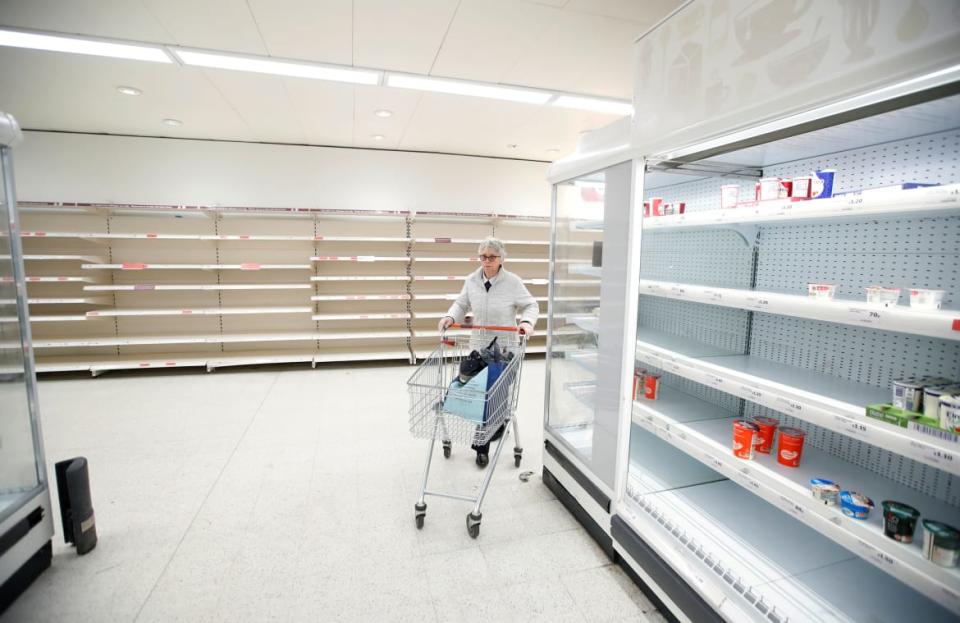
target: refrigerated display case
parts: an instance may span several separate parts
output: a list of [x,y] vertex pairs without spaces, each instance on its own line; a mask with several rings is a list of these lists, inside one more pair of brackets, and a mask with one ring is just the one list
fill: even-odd
[[22,138],[19,128],[11,116],[0,112],[0,210],[3,220],[0,230],[0,613],[4,610],[35,577],[51,564],[53,527],[50,500],[40,428],[35,375],[28,318],[25,281],[13,180],[11,148]]
[[[619,322],[603,313],[597,343],[628,342],[632,351],[619,371],[607,370],[620,394],[598,387],[595,401],[620,404],[614,484],[608,515],[601,514],[581,482],[607,482],[571,445],[557,444],[562,460],[551,459],[550,445],[561,432],[550,426],[561,390],[550,376],[545,478],[562,500],[659,603],[681,621],[955,621],[960,615],[960,569],[924,545],[925,520],[960,528],[960,440],[931,412],[906,413],[889,408],[895,388],[960,382],[960,49],[956,22],[942,2],[915,3],[941,20],[928,39],[899,40],[858,74],[857,62],[833,47],[825,58],[836,61],[823,75],[800,72],[789,85],[768,72],[777,89],[756,91],[756,59],[706,53],[724,42],[696,32],[722,21],[726,2],[691,2],[640,40],[635,118],[630,129],[612,128],[550,171],[556,187],[618,162],[633,162],[633,200],[618,225],[630,236],[624,250],[604,253],[601,309],[609,293],[625,312]],[[706,77],[751,87],[754,98],[739,109],[727,98],[711,99]],[[796,30],[817,36],[833,29],[814,4]],[[886,6],[877,19],[877,32],[895,29],[898,7]],[[862,520],[852,504],[851,492],[870,498],[874,506]],[[608,289],[616,266],[625,274],[626,292]],[[939,309],[918,299],[933,292],[942,295]],[[953,552],[953,537],[940,541]],[[650,384],[652,393],[631,391]],[[734,22],[759,7],[739,12]]]

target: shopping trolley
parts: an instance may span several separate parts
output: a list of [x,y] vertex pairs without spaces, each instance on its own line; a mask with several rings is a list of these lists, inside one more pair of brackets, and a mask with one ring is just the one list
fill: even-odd
[[[450,458],[453,443],[468,445],[481,445],[489,442],[499,428],[511,422],[515,439],[514,456],[515,467],[519,467],[522,456],[517,422],[515,416],[526,338],[514,327],[455,325],[451,328],[471,329],[469,334],[448,335],[442,332],[440,343],[408,380],[410,429],[414,437],[430,440],[420,495],[415,507],[415,521],[418,529],[422,529],[426,513],[425,497],[429,495],[466,501],[474,504],[473,510],[467,514],[466,523],[469,536],[478,537],[482,515],[480,509],[510,427],[506,426],[484,477],[478,495],[472,496],[429,490],[427,484],[436,441],[441,440],[444,458]],[[474,350],[480,350],[488,346],[495,337],[499,348],[513,356],[496,369],[500,376],[491,382],[480,386],[481,377],[471,386],[470,382],[461,385],[459,378],[460,363]]]

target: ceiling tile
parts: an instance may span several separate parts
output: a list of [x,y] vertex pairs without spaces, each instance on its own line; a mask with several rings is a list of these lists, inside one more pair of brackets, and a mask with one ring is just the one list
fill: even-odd
[[266,45],[268,54],[277,57],[309,60],[328,63],[349,65],[353,63],[353,20],[351,0],[250,0],[250,6]]
[[259,141],[269,142],[304,143],[306,138],[286,88],[285,79],[280,77],[246,72],[194,68],[203,73],[207,79],[244,121]]
[[[360,145],[367,141],[379,147],[399,148],[405,129],[416,111],[423,94],[417,91],[379,87],[359,87],[355,89],[354,123],[356,144]],[[389,118],[378,118],[373,112],[379,109],[386,109],[393,113]],[[374,135],[384,135],[384,141],[373,141],[369,138]]]
[[253,54],[266,54],[267,52],[249,8],[245,0],[207,0],[200,2],[193,0],[141,0],[169,34],[174,43],[184,46]]
[[[434,67],[434,75],[492,82],[503,82],[511,69],[519,60],[529,54],[536,45],[539,35],[544,31],[554,28],[560,13],[558,9],[531,3],[519,3],[508,0],[463,0],[450,28]],[[551,88],[546,84],[531,84],[524,85]]]
[[357,87],[348,84],[309,80],[285,79],[286,87],[296,114],[298,125],[305,134],[304,142],[317,145],[349,146],[353,144],[353,122],[355,90],[370,87]]
[[565,6],[565,10],[625,20],[629,20],[648,27],[653,25],[687,0],[570,0]]
[[[0,91],[0,109],[13,114],[24,128],[162,136],[192,136],[202,138],[249,140],[252,136],[243,121],[198,71],[176,66],[28,50],[2,49],[0,53],[0,75],[4,76],[5,88]],[[116,90],[117,85],[128,85],[143,89],[143,95],[135,97],[121,95]],[[175,118],[183,121],[183,126],[174,128],[161,124],[163,118]]]
[[96,36],[128,39],[161,43],[168,42],[168,34],[154,17],[141,3],[124,0],[72,0],[68,2],[61,0],[3,0],[0,12],[0,23],[7,26]]
[[356,0],[354,10],[355,19],[354,64],[358,66],[389,69],[415,73],[429,73],[458,3],[457,0],[407,0],[400,2],[393,0]]

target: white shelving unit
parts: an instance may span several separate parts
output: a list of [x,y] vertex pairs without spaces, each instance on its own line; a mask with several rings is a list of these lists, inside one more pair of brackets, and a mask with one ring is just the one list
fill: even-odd
[[641,400],[634,403],[634,422],[662,439],[787,513],[816,531],[857,553],[866,560],[895,574],[909,585],[951,608],[960,607],[960,569],[940,567],[922,556],[920,538],[908,545],[895,541],[883,535],[882,512],[877,508],[867,520],[861,521],[844,516],[836,506],[830,507],[812,497],[809,484],[811,478],[828,478],[840,483],[843,488],[864,493],[876,501],[894,499],[924,510],[924,516],[948,521],[958,513],[954,507],[813,447],[805,447],[800,467],[793,468],[780,465],[773,455],[756,453],[753,460],[739,459],[732,454],[732,422],[738,415],[668,387],[653,401]]
[[[495,233],[508,241],[513,270],[521,273],[530,288],[545,302],[549,239],[546,220],[505,215],[477,216],[305,209],[301,210],[110,205],[54,205],[22,204],[26,256],[37,354],[39,371],[89,371],[95,375],[110,370],[192,366],[210,369],[232,365],[391,359],[413,360],[417,353],[415,324],[435,327],[436,317],[425,318],[447,307],[472,268],[474,247],[484,237]],[[450,238],[414,236],[415,223],[421,231],[439,228]],[[545,351],[543,336],[531,342],[529,352]],[[432,349],[436,341],[431,337],[419,342]],[[414,313],[423,304],[423,316]],[[423,295],[418,304],[414,291]]]

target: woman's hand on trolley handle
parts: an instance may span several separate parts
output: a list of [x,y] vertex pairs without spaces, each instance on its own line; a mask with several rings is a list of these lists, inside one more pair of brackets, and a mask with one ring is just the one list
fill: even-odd
[[440,320],[438,324],[438,330],[442,333],[454,323],[454,319],[448,316],[443,316]]
[[520,334],[527,338],[533,337],[534,331],[532,324],[528,322],[524,321],[519,324],[518,329]]

